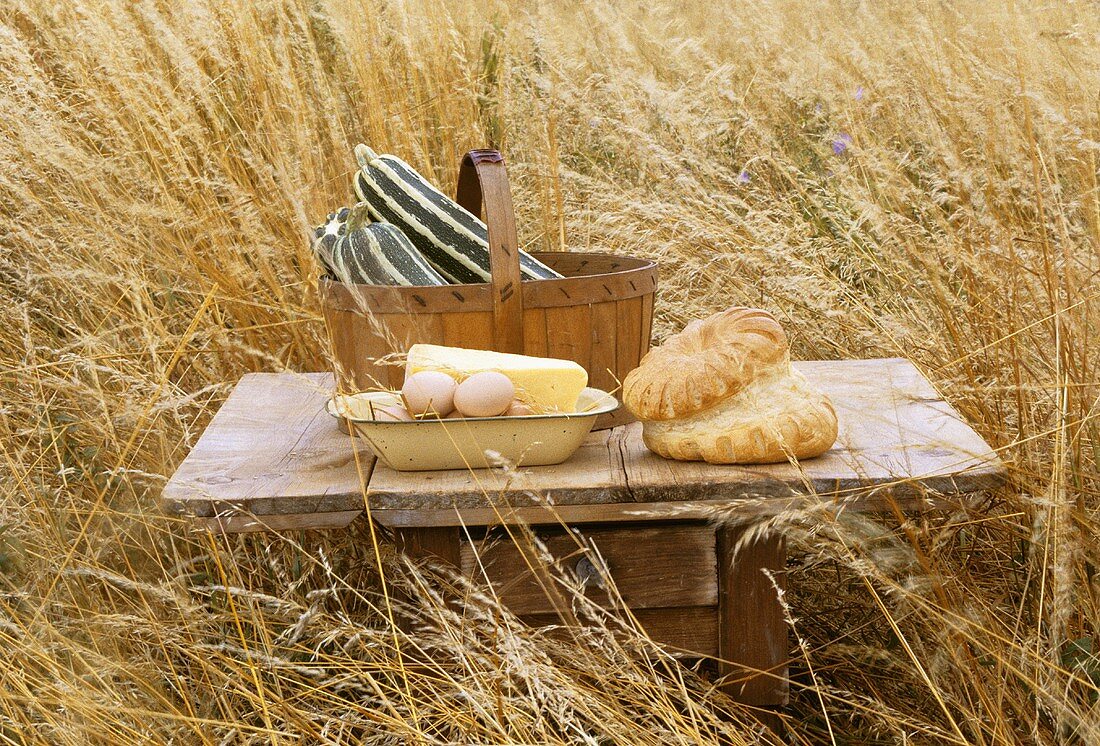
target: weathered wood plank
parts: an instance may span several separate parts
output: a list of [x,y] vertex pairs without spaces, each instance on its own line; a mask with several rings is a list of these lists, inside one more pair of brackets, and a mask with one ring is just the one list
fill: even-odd
[[[642,609],[632,610],[633,617],[653,641],[668,647],[673,654],[688,657],[715,657],[718,652],[718,610],[712,606]],[[541,627],[564,624],[557,614],[545,614],[529,614],[521,616],[521,620],[532,626]],[[561,636],[570,635],[570,629],[565,626],[553,633]]]
[[398,529],[395,534],[397,548],[411,559],[417,560],[431,558],[443,561],[457,568],[461,562],[460,550],[460,533],[456,528],[440,527],[419,527],[413,528]]
[[714,465],[667,460],[649,452],[641,441],[641,424],[631,424],[623,445],[627,481],[633,498],[641,502],[777,497],[809,492],[840,497],[863,495],[872,488],[878,498],[919,499],[929,490],[950,495],[991,488],[1004,480],[1004,467],[988,445],[943,401],[909,361],[899,359],[857,361],[796,363],[796,367],[813,383],[829,395],[837,411],[840,432],[835,446],[820,457],[803,461],[797,467],[789,463],[747,466]]
[[362,509],[365,501],[360,475],[367,481],[375,460],[368,447],[339,432],[334,421],[323,408],[333,386],[331,374],[286,374],[251,374],[244,376],[162,492],[162,505],[171,513],[205,517],[243,512],[259,515],[329,513]]
[[[831,396],[839,414],[840,430],[837,444],[827,453],[798,465],[780,464],[745,467],[666,460],[649,452],[641,441],[641,425],[636,423],[607,433],[593,433],[577,455],[560,466],[530,468],[508,475],[485,472],[439,472],[426,477],[377,467],[370,486],[378,509],[453,510],[481,509],[495,503],[523,507],[538,505],[539,495],[548,494],[555,506],[586,505],[631,500],[644,503],[679,501],[724,501],[787,497],[809,493],[850,500],[854,508],[869,509],[896,500],[902,505],[923,503],[930,492],[948,495],[974,492],[994,487],[1004,479],[1003,465],[979,436],[941,399],[908,360],[874,360],[797,363],[800,370]],[[492,515],[466,515],[465,521],[492,519]],[[746,509],[767,512],[774,506],[755,505]],[[615,449],[619,449],[622,467],[615,465]],[[442,513],[424,519],[447,520]]]
[[[696,523],[671,523],[658,526],[596,528],[579,531],[552,530],[537,534],[558,568],[589,579],[585,587],[586,595],[602,605],[608,602],[608,589],[613,585],[625,604],[632,609],[715,605],[717,599],[714,527]],[[558,586],[534,547],[515,541],[509,535],[489,534],[492,538],[472,544],[464,541],[461,547],[461,569],[467,576],[489,580],[505,605],[518,614],[554,613],[559,604],[555,590]]]
[[718,639],[719,674],[727,678],[723,688],[736,701],[752,705],[783,705],[787,703],[789,687],[787,678],[788,634],[777,589],[785,589],[785,548],[783,539],[778,533],[744,539],[744,529],[723,527],[718,530],[717,541],[719,602],[718,613],[719,634]]
[[[798,368],[832,397],[840,419],[839,441],[827,454],[795,466],[789,464],[743,467],[668,461],[648,452],[640,440],[640,424],[592,433],[575,456],[562,465],[501,470],[400,473],[374,465],[368,447],[341,433],[323,408],[332,384],[329,374],[255,374],[244,377],[163,492],[163,503],[170,512],[205,517],[243,512],[258,515],[347,512],[364,506],[359,473],[370,480],[370,499],[380,521],[409,527],[419,511],[425,526],[492,523],[501,507],[532,508],[516,517],[540,516],[539,505],[552,503],[572,520],[615,520],[632,509],[600,507],[635,502],[658,520],[681,508],[661,508],[658,503],[699,503],[697,513],[686,512],[683,517],[702,517],[712,509],[706,503],[772,499],[769,505],[746,505],[745,510],[769,512],[785,505],[777,499],[808,493],[853,500],[852,508],[874,509],[896,499],[902,507],[927,504],[928,490],[950,496],[996,487],[1005,479],[1004,467],[983,440],[943,401],[912,364],[902,359],[797,363]],[[454,508],[466,511],[460,519]]]
[[360,509],[347,511],[317,512],[298,514],[286,514],[252,515],[242,514],[195,518],[194,522],[196,526],[218,534],[252,533],[261,532],[278,532],[294,530],[325,530],[345,528],[356,518],[363,513]]
[[[460,534],[457,528],[413,528],[397,529],[394,533],[396,548],[410,559],[417,561],[440,561],[456,568],[460,561]],[[419,620],[417,613],[407,614],[399,610],[396,616],[397,624],[407,632],[412,631]],[[416,592],[407,586],[398,586],[394,591],[394,598],[406,603],[413,602],[410,593]],[[417,604],[411,603],[407,608],[415,609]],[[453,598],[448,602],[454,602]]]
[[766,516],[809,507],[811,503],[824,499],[844,509],[865,512],[882,512],[900,508],[904,510],[954,510],[966,505],[972,498],[969,492],[955,494],[899,497],[893,494],[853,493],[838,504],[832,496],[801,495],[771,497],[760,500],[748,498],[732,498],[709,500],[682,500],[658,502],[626,502],[565,505],[503,506],[491,508],[397,509],[373,510],[372,517],[381,524],[391,527],[420,526],[491,526],[520,523],[533,525],[607,523],[667,520],[720,520],[736,514],[739,519],[751,516]]

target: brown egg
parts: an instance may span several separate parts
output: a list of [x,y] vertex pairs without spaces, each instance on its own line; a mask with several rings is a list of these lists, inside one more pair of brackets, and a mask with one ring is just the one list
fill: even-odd
[[458,385],[454,393],[453,401],[455,408],[467,417],[489,417],[501,415],[508,409],[515,397],[515,387],[509,378],[503,374],[495,371],[483,371],[470,376]]
[[448,374],[438,371],[421,371],[408,376],[405,380],[401,393],[407,409],[414,416],[429,414],[445,416],[454,410],[454,397],[457,385],[455,380]]
[[514,400],[504,414],[507,416],[527,416],[535,414],[534,410],[526,404],[518,400]]
[[373,419],[376,421],[410,421],[414,419],[405,408],[398,405],[373,405]]

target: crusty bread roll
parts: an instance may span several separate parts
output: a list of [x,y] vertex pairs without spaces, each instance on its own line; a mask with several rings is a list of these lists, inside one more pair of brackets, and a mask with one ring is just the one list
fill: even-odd
[[791,369],[786,336],[777,321],[765,311],[735,306],[708,319],[696,321],[647,354],[623,382],[623,402],[643,424],[643,440],[649,449],[666,458],[726,464],[774,463],[817,456],[830,448],[837,438],[837,418],[827,397],[811,388],[802,375]]

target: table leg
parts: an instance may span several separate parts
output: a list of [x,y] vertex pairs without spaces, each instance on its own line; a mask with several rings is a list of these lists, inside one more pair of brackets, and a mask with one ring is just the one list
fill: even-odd
[[770,571],[780,588],[784,588],[786,551],[783,536],[772,532],[738,544],[747,528],[723,528],[717,530],[717,552],[719,587],[719,674],[728,678],[724,690],[739,703],[763,707],[785,705],[788,700],[788,683],[787,676],[788,646],[787,627],[775,586],[764,570]]
[[[460,567],[460,535],[457,527],[424,527],[422,528],[394,528],[395,548],[412,560],[430,559],[441,560],[451,565],[456,569]],[[414,630],[417,619],[415,614],[410,616],[403,613],[396,616],[397,626],[407,632]],[[407,590],[400,588],[394,591],[396,599],[411,602]]]
[[418,528],[394,528],[397,549],[413,560],[431,557],[443,560],[456,568],[460,567],[460,535],[458,527],[422,527]]

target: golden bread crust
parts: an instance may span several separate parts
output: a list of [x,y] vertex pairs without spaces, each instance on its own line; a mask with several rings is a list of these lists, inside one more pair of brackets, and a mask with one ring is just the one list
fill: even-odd
[[783,329],[773,317],[764,310],[734,307],[703,320],[693,321],[682,331],[647,353],[637,368],[629,373],[623,383],[623,399],[626,406],[641,420],[666,420],[689,416],[705,410],[734,395],[772,367],[789,368],[787,339]]
[[688,418],[643,422],[643,441],[650,450],[666,458],[722,464],[759,464],[784,462],[792,458],[801,460],[816,457],[831,448],[838,435],[838,420],[830,401],[825,395],[811,388],[800,374],[792,371],[791,375],[772,377],[753,384],[740,393],[710,410]]
[[623,403],[643,422],[643,440],[648,448],[661,456],[681,460],[701,460],[717,464],[761,464],[816,457],[829,449],[838,437],[837,416],[828,398],[811,387],[802,375],[791,369],[786,336],[776,320],[763,310],[735,307],[704,320],[694,322],[649,353],[623,383]]

